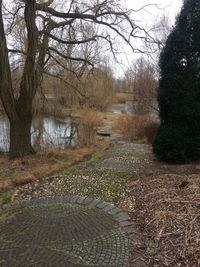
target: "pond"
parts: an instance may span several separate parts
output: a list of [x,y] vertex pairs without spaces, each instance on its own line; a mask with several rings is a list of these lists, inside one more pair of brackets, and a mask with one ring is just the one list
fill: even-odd
[[[32,135],[32,145],[36,151],[45,148],[66,148],[73,145],[74,143],[75,132],[76,132],[74,125],[70,118],[62,120],[58,118],[45,116],[41,117],[40,116],[33,119],[31,131]],[[9,122],[6,116],[0,116],[0,152],[8,152],[9,148]]]
[[116,114],[123,114],[125,113],[131,115],[133,112],[133,105],[134,107],[133,101],[126,101],[125,103],[119,104],[114,104],[110,105],[110,106],[107,110],[107,111],[112,112]]

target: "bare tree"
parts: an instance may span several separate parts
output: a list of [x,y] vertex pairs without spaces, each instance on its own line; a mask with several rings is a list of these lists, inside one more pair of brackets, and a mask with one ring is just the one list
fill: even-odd
[[132,63],[132,67],[131,65],[127,70],[125,74],[125,84],[128,89],[133,92],[134,100],[133,107],[133,111],[135,114],[142,115],[146,114],[151,113],[154,108],[155,110],[155,104],[156,96],[155,98],[156,92],[157,83],[156,76],[156,70],[151,62],[142,57]]
[[[65,59],[77,62],[82,62],[88,66],[93,66],[88,58],[84,58],[80,52],[83,44],[88,43],[94,43],[100,39],[108,44],[111,52],[115,55],[116,49],[116,37],[118,37],[127,44],[134,48],[131,44],[133,38],[150,38],[144,29],[140,28],[131,17],[135,11],[127,11],[120,5],[120,1],[114,0],[72,0],[68,1],[54,0],[41,1],[33,0],[28,0],[8,1],[11,3],[5,7],[6,1],[0,0],[0,96],[6,113],[10,122],[10,158],[15,158],[34,153],[31,143],[31,139],[32,105],[33,99],[42,80],[44,73],[49,71],[47,68],[49,60],[54,60],[56,54],[57,59],[49,74],[53,76],[57,76],[57,66],[63,67],[62,60]],[[13,90],[13,86],[11,75],[11,67],[12,61],[19,55],[23,55],[23,69],[20,81],[19,94],[15,96]],[[15,28],[16,22],[19,17],[23,22],[25,26],[25,35],[26,45],[22,48],[16,45],[16,40],[12,40],[12,34]],[[92,34],[86,37],[84,34],[84,30],[75,35],[71,34],[79,27],[89,27],[97,24],[98,30],[98,34]],[[67,54],[65,47],[72,45],[76,45],[76,54]],[[6,19],[10,20],[7,23]]]
[[149,59],[154,66],[157,75],[159,78],[159,73],[160,71],[158,62],[159,62],[160,53],[162,50],[164,46],[168,36],[169,35],[172,28],[171,25],[169,17],[167,14],[163,14],[162,16],[157,19],[152,27],[151,32],[152,37],[153,35],[153,42],[146,42],[145,45],[147,49]]

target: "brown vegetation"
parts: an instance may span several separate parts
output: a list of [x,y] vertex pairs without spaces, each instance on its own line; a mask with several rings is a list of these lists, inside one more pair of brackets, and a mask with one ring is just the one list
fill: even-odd
[[40,152],[36,155],[28,156],[21,159],[17,159],[10,162],[6,156],[0,156],[0,192],[4,192],[9,190],[14,187],[23,185],[34,181],[42,177],[46,177],[52,175],[61,171],[76,163],[88,158],[95,152],[105,150],[109,145],[109,141],[104,139],[99,139],[95,146],[90,146],[90,148],[83,148],[63,150],[59,149],[50,149]]
[[139,253],[139,258],[147,264],[145,266],[170,266],[196,267],[200,266],[200,245],[199,241],[200,231],[200,214],[199,210],[200,204],[200,179],[199,177],[200,167],[199,163],[184,165],[169,165],[153,160],[153,156],[150,152],[148,165],[141,166],[140,175],[140,179],[136,185],[131,190],[136,200],[136,204],[134,214],[136,224],[141,233],[141,242],[134,244],[135,253]]
[[144,129],[144,133],[146,138],[148,142],[148,143],[152,143],[154,139],[156,133],[159,127],[159,122],[157,121],[150,120],[147,124]]
[[125,114],[123,114],[117,118],[113,125],[113,130],[119,133],[125,137],[128,141],[137,141],[152,142],[154,136],[158,128],[158,123],[152,120],[149,116],[145,115],[136,116],[132,116]]
[[103,123],[103,116],[97,112],[93,111],[94,110],[85,109],[80,112],[80,118],[78,128],[78,135],[77,137],[78,141],[77,141],[79,146],[82,147],[89,147],[95,144],[96,144],[96,134],[99,126],[100,127]]

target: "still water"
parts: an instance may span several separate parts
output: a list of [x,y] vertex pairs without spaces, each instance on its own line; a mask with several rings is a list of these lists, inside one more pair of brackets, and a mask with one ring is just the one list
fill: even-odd
[[[61,120],[57,118],[51,117],[42,117],[38,117],[33,119],[31,131],[32,135],[32,144],[35,150],[39,150],[39,149],[56,147],[59,148],[65,148],[70,146],[74,144],[75,128],[72,123],[70,119]],[[0,152],[8,152],[9,148],[9,122],[6,116],[0,116]]]

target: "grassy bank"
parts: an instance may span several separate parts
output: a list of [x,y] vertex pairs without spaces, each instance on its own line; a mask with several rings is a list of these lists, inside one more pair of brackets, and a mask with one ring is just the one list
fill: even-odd
[[8,191],[12,192],[15,187],[21,186],[25,184],[33,182],[43,177],[47,177],[56,173],[62,172],[71,166],[79,162],[93,157],[98,153],[100,153],[106,149],[109,145],[109,140],[102,138],[100,138],[95,146],[92,146],[88,148],[77,148],[64,150],[58,149],[48,149],[44,151],[39,152],[35,155],[18,159],[11,161],[4,155],[0,155],[0,190],[1,194],[0,199],[0,203],[8,200],[10,194]]

